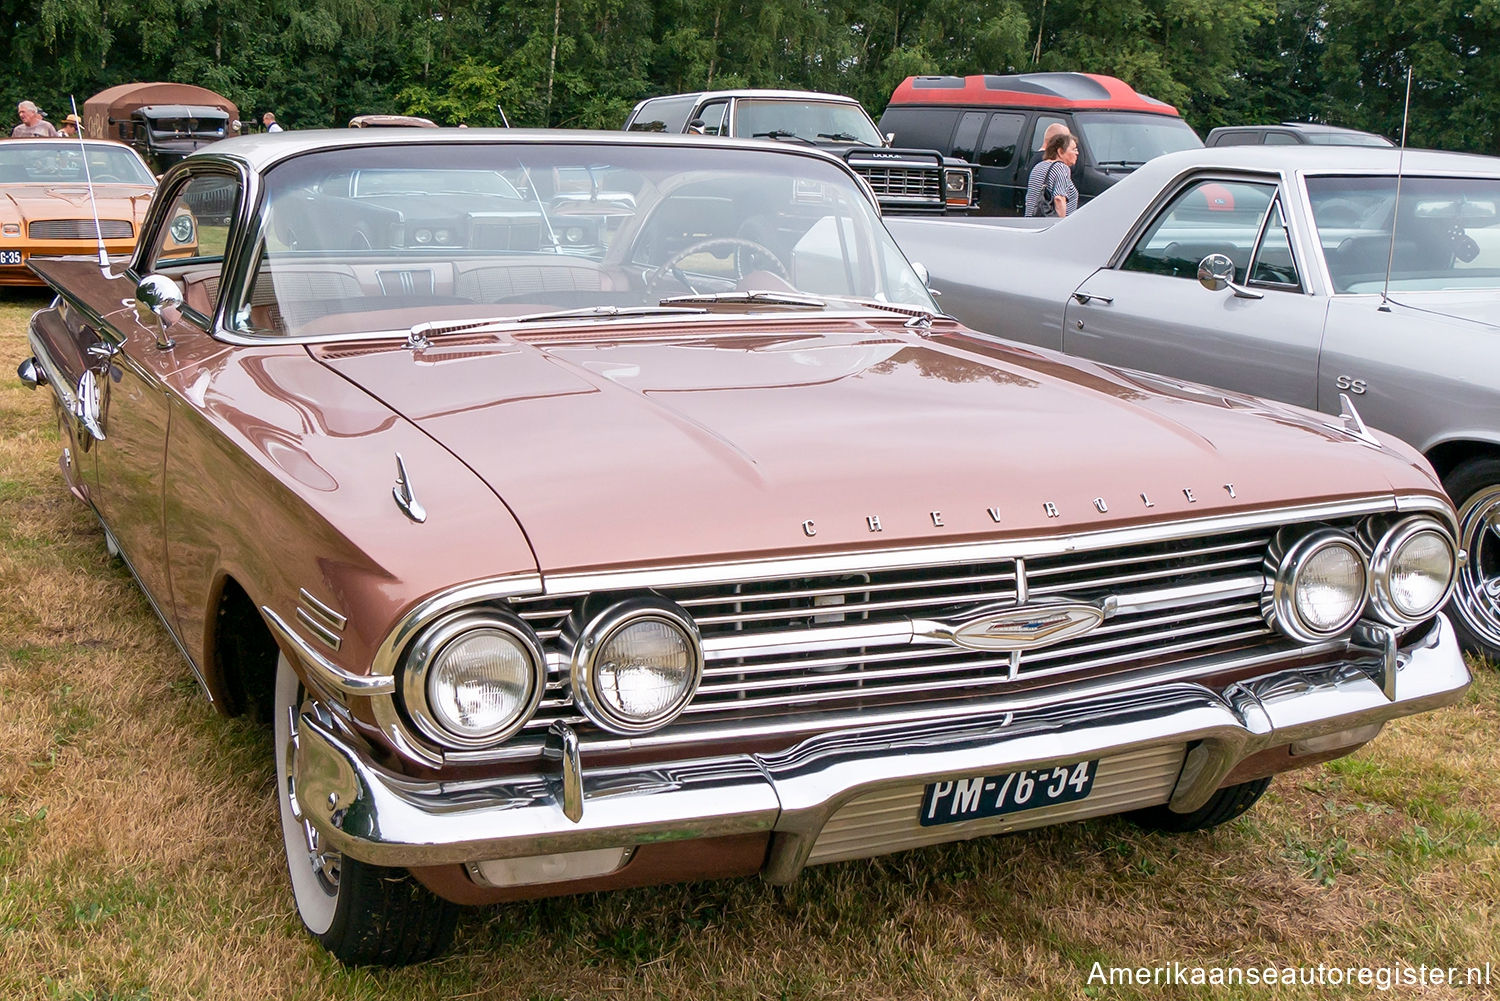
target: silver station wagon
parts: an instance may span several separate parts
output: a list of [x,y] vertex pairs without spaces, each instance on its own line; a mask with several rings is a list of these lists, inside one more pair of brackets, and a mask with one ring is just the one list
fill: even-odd
[[1500,307],[1500,159],[1427,151],[1355,148],[1232,147],[1181,153],[1155,159],[1074,215],[1047,227],[1039,220],[889,220],[890,228],[909,257],[926,268],[943,309],[978,330],[1092,359],[1283,401],[1337,415],[1352,409],[1372,427],[1411,442],[1431,461],[1460,512],[1462,545],[1468,554],[1449,610],[1468,649],[1500,657],[1500,391],[1495,365]]

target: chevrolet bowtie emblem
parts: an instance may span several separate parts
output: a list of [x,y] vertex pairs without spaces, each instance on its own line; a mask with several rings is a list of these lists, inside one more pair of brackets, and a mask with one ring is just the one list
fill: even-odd
[[1058,599],[1037,601],[1019,606],[982,608],[945,622],[947,635],[943,637],[960,646],[978,650],[1011,651],[1031,650],[1056,644],[1092,631],[1108,617],[1112,603],[1092,604]]

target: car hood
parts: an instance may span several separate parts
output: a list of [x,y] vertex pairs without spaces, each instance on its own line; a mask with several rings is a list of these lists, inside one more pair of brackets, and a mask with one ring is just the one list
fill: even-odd
[[[0,212],[8,219],[27,220],[93,218],[88,185],[76,183],[13,185],[0,188]],[[141,221],[154,192],[154,186],[127,184],[94,184],[94,201],[101,218]]]
[[[704,317],[690,336],[637,327],[578,335],[471,336],[414,350],[389,345],[313,347],[313,355],[419,426],[487,482],[523,526],[543,571],[784,555],[803,550],[939,544],[1001,537],[1049,535],[1279,506],[1286,503],[1389,495],[1395,486],[1439,494],[1421,460],[1371,447],[1326,426],[1316,414],[1165,382],[976,338],[940,321],[951,332],[924,338],[893,324],[780,319],[749,324]],[[409,470],[420,497],[422,469]]]
[[1494,289],[1467,291],[1417,292],[1396,292],[1391,293],[1391,301],[1399,307],[1414,311],[1422,318],[1429,319],[1433,316],[1482,324],[1493,328],[1500,327],[1500,299]]

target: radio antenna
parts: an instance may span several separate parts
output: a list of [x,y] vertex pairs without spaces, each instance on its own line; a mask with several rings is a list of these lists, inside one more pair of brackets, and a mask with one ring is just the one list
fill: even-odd
[[99,266],[104,277],[111,279],[120,277],[110,273],[110,262],[102,235],[102,231],[91,174],[82,124],[82,118],[78,114],[76,99],[70,94],[70,104],[73,114],[80,122],[78,140],[92,214],[96,232]]
[[1395,197],[1392,209],[1392,227],[1387,266],[1379,311],[1390,312],[1389,287],[1396,242],[1396,232],[1403,174],[1404,154],[1407,144],[1407,133],[1413,72],[1409,65],[1406,84],[1406,91],[1397,168]]

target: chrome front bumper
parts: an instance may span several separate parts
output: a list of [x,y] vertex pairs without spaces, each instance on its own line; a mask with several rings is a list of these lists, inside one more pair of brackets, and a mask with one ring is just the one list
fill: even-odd
[[[303,711],[294,765],[300,804],[331,847],[360,860],[397,867],[472,862],[749,833],[776,833],[764,875],[774,881],[791,880],[803,868],[824,825],[847,802],[870,793],[968,776],[998,774],[1173,745],[1190,747],[1169,798],[1171,807],[1184,813],[1202,806],[1241,760],[1257,751],[1382,722],[1457,702],[1471,681],[1450,625],[1442,617],[1425,638],[1386,661],[1399,669],[1387,673],[1378,657],[1276,671],[1218,692],[1189,682],[1080,698],[957,720],[841,731],[811,738],[780,754],[724,756],[643,768],[565,771],[516,779],[451,782],[409,779],[372,764],[319,712]],[[564,814],[564,802],[583,809],[576,823]]]

